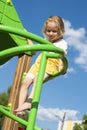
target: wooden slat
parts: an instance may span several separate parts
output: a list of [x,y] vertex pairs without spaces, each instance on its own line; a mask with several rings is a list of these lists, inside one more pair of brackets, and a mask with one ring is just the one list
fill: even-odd
[[[19,92],[20,90],[21,80],[23,73],[23,72],[27,72],[29,70],[31,61],[31,57],[26,55],[23,55],[19,56],[17,65],[15,73],[13,82],[10,95],[9,100],[9,102],[7,102],[12,104],[12,113],[16,114],[15,113],[14,110],[17,108],[18,104]],[[5,117],[4,123],[3,126],[3,130],[19,130],[17,129],[18,127],[18,123],[14,123],[16,122],[14,121],[13,120],[8,118],[9,117]]]

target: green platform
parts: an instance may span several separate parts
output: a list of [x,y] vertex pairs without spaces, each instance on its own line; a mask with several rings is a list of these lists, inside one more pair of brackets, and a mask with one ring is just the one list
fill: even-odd
[[[6,0],[0,0],[0,24],[3,25],[17,28],[18,30],[18,28],[22,30],[24,30],[24,28],[20,19],[16,11],[12,2],[9,3],[8,4]],[[26,38],[23,38],[23,37],[8,33],[4,32],[1,32],[0,30],[0,51],[13,47],[17,46],[26,45],[27,43],[27,42]],[[0,65],[4,64],[4,63],[10,59],[12,57],[8,57],[8,60],[7,58],[2,60],[1,62],[0,60]]]

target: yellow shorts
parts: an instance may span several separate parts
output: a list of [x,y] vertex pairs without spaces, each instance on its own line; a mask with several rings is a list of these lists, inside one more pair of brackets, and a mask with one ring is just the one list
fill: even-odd
[[[63,63],[61,59],[59,57],[58,59],[54,58],[48,58],[47,60],[46,71],[45,72],[50,75],[52,75],[56,73],[58,73],[62,70],[63,66]],[[31,73],[36,76],[38,73],[39,68],[41,59],[41,53],[37,58],[35,62],[31,67],[28,73]]]

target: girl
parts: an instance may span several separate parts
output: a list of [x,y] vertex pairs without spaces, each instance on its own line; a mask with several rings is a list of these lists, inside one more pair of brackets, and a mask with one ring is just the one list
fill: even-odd
[[[35,81],[38,74],[39,67],[41,58],[41,53],[36,60],[36,61],[32,66],[29,71],[21,86],[19,98],[19,103],[18,107],[15,111],[17,112],[17,115],[22,115],[24,114],[24,110],[27,110],[31,108],[32,99],[34,94],[35,85]],[[50,41],[53,45],[64,50],[65,54],[67,54],[67,44],[64,39],[63,41],[64,29],[64,24],[62,18],[59,16],[50,16],[46,21],[43,28],[43,33],[46,39]],[[44,80],[48,79],[52,74],[56,72],[60,72],[63,67],[63,63],[61,59],[49,58],[48,57],[47,62],[45,73],[44,76]],[[28,94],[28,89],[33,82],[34,84],[33,86],[30,94],[27,101],[25,102],[26,99]]]

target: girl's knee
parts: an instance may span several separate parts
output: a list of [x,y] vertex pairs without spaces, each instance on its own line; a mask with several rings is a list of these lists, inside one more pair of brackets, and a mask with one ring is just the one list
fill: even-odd
[[25,78],[22,84],[22,87],[28,87],[32,84],[33,80],[29,78]]

